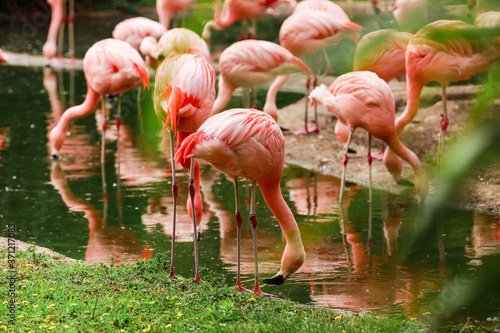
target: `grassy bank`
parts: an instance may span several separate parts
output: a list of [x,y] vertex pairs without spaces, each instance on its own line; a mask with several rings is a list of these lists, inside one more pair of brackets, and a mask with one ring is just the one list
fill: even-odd
[[[88,264],[82,263],[70,264],[59,262],[44,254],[35,254],[30,247],[26,252],[16,251],[15,268],[17,278],[14,297],[9,296],[9,282],[3,277],[0,292],[3,301],[0,310],[0,331],[33,332],[88,332],[92,331],[111,332],[184,332],[191,330],[214,332],[386,332],[431,332],[437,329],[400,317],[377,317],[370,315],[341,315],[330,309],[319,309],[273,298],[238,292],[232,284],[227,284],[223,277],[202,270],[204,283],[194,285],[189,278],[173,281],[168,276],[168,262],[165,255],[158,255],[153,259],[135,264],[108,267],[103,264]],[[14,275],[9,265],[6,249],[2,249],[0,270],[3,276],[10,277]],[[482,332],[488,329],[466,325],[447,327],[445,331]],[[15,301],[15,326],[9,325],[10,301]]]

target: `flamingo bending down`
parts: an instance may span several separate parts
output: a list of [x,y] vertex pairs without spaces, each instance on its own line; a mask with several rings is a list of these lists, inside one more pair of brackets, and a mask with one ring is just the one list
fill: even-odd
[[167,29],[169,28],[171,16],[176,13],[183,12],[187,11],[191,5],[195,0],[156,0],[156,8],[159,20],[160,23]]
[[112,33],[113,38],[125,41],[131,45],[135,50],[140,51],[140,47],[142,40],[146,37],[150,36],[156,40],[157,40],[168,30],[163,25],[155,21],[145,17],[133,17],[122,21],[116,25]]
[[[291,8],[295,7],[296,1],[294,0],[225,0],[223,5],[221,4],[221,0],[215,0],[215,7],[214,20],[208,21],[205,25],[202,34],[203,39],[208,42],[211,40],[211,29],[222,30],[229,27],[238,21],[250,21],[261,15],[266,14],[277,15],[276,8],[282,3],[288,3]],[[255,26],[254,21],[252,27],[242,39],[256,39]]]
[[[312,75],[312,71],[303,61],[292,54],[285,48],[277,44],[271,42],[259,40],[244,40],[234,43],[225,49],[220,56],[219,61],[220,74],[219,81],[219,89],[212,113],[212,115],[221,112],[230,100],[235,89],[239,87],[248,88],[252,88],[270,81],[281,75],[302,72],[308,75]],[[277,119],[277,109],[275,105],[273,107],[269,106],[266,111],[270,111],[275,119]]]
[[[69,0],[69,11],[67,16],[66,13],[66,0],[47,0],[47,1],[51,8],[51,20],[46,42],[42,49],[43,56],[48,59],[54,58],[57,54],[60,60],[63,56],[62,52],[63,48],[65,22],[68,22],[69,54],[70,60],[74,60],[74,32],[73,28],[74,16],[74,0]],[[63,26],[61,29],[61,22]]]
[[[359,36],[359,31],[363,29],[361,26],[349,20],[346,14],[336,14],[326,11],[307,9],[309,10],[298,11],[287,18],[283,23],[280,29],[279,36],[280,44],[291,52],[297,57],[301,57],[306,55],[315,53],[332,45],[347,37],[352,37],[356,44]],[[306,102],[304,130],[295,134],[305,134],[309,133],[307,115],[307,104]],[[319,132],[319,127],[316,111],[315,116],[315,127],[312,132]],[[308,81],[307,87],[310,86]]]
[[305,253],[298,226],[290,209],[283,198],[280,187],[280,180],[283,172],[284,162],[285,141],[281,129],[270,115],[251,109],[232,109],[211,117],[193,134],[186,138],[176,154],[176,160],[181,161],[187,158],[201,158],[225,174],[234,181],[236,204],[236,210],[235,214],[237,227],[238,257],[238,265],[237,286],[242,290],[246,290],[241,286],[239,269],[240,259],[240,227],[242,220],[239,210],[238,189],[238,177],[246,178],[253,182],[251,200],[250,218],[254,240],[255,270],[255,285],[253,292],[261,295],[258,279],[257,243],[256,226],[257,222],[256,213],[256,184],[260,187],[264,200],[280,224],[287,242],[281,262],[281,270],[273,277],[263,281],[270,284],[282,284],[289,276],[300,268],[305,259]]
[[440,20],[429,24],[417,32],[408,44],[406,55],[407,103],[405,110],[396,120],[396,127],[398,135],[410,121],[414,118],[418,111],[421,91],[428,82],[437,81],[442,87],[443,113],[440,120],[441,130],[438,159],[442,152],[442,147],[445,133],[449,123],[446,104],[446,87],[450,82],[468,79],[472,75],[485,70],[500,57],[500,49],[495,39],[487,37],[480,37],[479,34],[469,35],[475,27],[462,21],[452,20]]
[[415,187],[422,201],[427,193],[427,186],[423,168],[419,159],[414,153],[400,142],[395,124],[395,103],[393,94],[388,84],[374,73],[366,71],[359,71],[345,74],[338,77],[328,88],[324,84],[316,88],[309,94],[312,99],[325,105],[328,111],[337,117],[338,121],[343,123],[349,133],[344,154],[340,199],[341,201],[345,178],[345,171],[348,160],[347,153],[354,130],[359,127],[369,132],[368,161],[370,168],[370,181],[371,179],[371,162],[370,147],[372,135],[384,141],[392,151],[411,165],[415,173]]
[[145,56],[150,58],[150,62],[153,68],[157,67],[154,62],[160,62],[169,56],[183,54],[192,54],[200,56],[209,62],[211,62],[211,58],[209,48],[206,42],[196,33],[186,28],[173,28],[162,34],[158,41],[149,37],[143,40],[140,46],[141,53]]
[[[175,277],[174,268],[175,235],[176,215],[176,203],[178,187],[176,182],[174,157],[175,153],[174,144],[176,135],[179,134],[177,142],[178,147],[187,134],[197,131],[200,126],[210,115],[215,97],[215,71],[209,62],[198,56],[189,54],[182,54],[168,57],[161,63],[156,72],[154,96],[154,108],[157,115],[165,124],[164,128],[168,130],[170,138],[172,177],[173,209],[173,227],[170,276]],[[189,184],[189,190],[191,202],[187,207],[193,221],[193,234],[196,270],[194,282],[202,282],[199,274],[198,263],[197,238],[197,219],[201,219],[203,209],[199,181],[199,164],[194,158],[190,160],[183,160],[182,165],[190,169]]]

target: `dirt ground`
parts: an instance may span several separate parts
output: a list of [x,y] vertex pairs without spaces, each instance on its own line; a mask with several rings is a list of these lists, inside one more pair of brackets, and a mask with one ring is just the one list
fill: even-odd
[[[334,128],[336,120],[323,106],[318,105],[320,133],[303,136],[296,136],[290,133],[285,134],[286,142],[286,162],[329,175],[340,176],[342,171],[342,158],[344,147],[335,137]],[[430,174],[435,171],[435,151],[439,137],[439,124],[442,105],[440,87],[425,87],[420,100],[429,100],[431,105],[425,108],[421,107],[414,121],[405,128],[401,135],[402,142],[417,154]],[[490,166],[478,169],[472,178],[465,181],[460,191],[460,200],[453,200],[450,205],[457,208],[471,209],[500,215],[500,171]],[[479,87],[472,85],[448,87],[447,92],[450,124],[447,139],[447,145],[460,136],[462,127],[468,116]],[[355,183],[368,184],[368,166],[366,158],[368,137],[366,131],[359,129],[355,132],[351,146],[357,154],[350,154],[345,178]],[[397,185],[381,161],[373,160],[373,187],[396,193],[409,192],[411,188]],[[302,129],[304,125],[304,101],[281,109],[278,121],[282,127],[288,129],[292,132]],[[393,80],[390,84],[396,99],[397,115],[403,111],[406,103],[406,83]],[[407,179],[413,180],[413,172],[410,166],[404,162],[403,174]],[[289,88],[302,84],[303,78],[292,78]],[[381,141],[375,140],[372,145],[372,152],[378,151],[382,145]],[[322,83],[328,84],[334,80],[328,76]],[[309,120],[313,118],[313,114],[310,110]],[[312,128],[312,121],[308,128]]]

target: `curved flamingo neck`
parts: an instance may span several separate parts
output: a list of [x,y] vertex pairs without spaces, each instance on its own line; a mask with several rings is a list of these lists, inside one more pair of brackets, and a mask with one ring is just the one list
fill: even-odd
[[290,75],[279,75],[273,82],[270,86],[267,93],[266,97],[266,101],[263,110],[266,113],[270,114],[277,122],[278,118],[278,109],[276,103],[276,98],[277,94],[280,89],[286,82],[289,79]]
[[418,112],[421,92],[425,84],[417,75],[413,75],[409,70],[406,77],[407,83],[407,104],[405,109],[401,115],[397,118],[395,122],[398,135],[400,134],[407,124],[411,122]]
[[232,94],[234,90],[230,85],[225,82],[222,76],[220,76],[219,79],[219,87],[217,97],[214,103],[213,109],[211,115],[214,115],[222,111],[224,108],[229,102],[232,96]]
[[51,20],[47,37],[47,40],[43,48],[43,53],[45,57],[50,58],[55,56],[57,45],[56,47],[57,41],[56,43],[59,29],[63,16],[62,7],[62,3],[59,1],[55,1],[51,3]]

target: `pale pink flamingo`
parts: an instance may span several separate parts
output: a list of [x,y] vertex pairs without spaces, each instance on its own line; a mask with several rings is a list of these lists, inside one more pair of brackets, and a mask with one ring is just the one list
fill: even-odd
[[133,17],[120,22],[115,27],[112,33],[113,38],[121,40],[126,42],[130,44],[135,50],[139,51],[140,46],[142,41],[145,37],[150,36],[156,40],[158,40],[167,30],[163,25],[155,21],[145,17]]
[[[257,221],[256,214],[256,185],[260,187],[264,200],[278,221],[287,241],[281,262],[281,270],[273,277],[263,281],[267,284],[281,284],[293,273],[301,267],[305,259],[305,253],[298,226],[292,213],[281,194],[280,181],[284,166],[285,141],[281,129],[270,115],[253,109],[232,109],[210,117],[196,132],[185,139],[176,155],[176,160],[181,161],[187,158],[198,158],[203,159],[234,181],[236,204],[236,210],[235,214],[238,231],[237,236],[238,249],[237,254],[239,267],[240,241],[240,227],[242,220],[239,210],[238,178],[242,177],[252,181],[252,185],[250,216],[254,241],[255,271],[255,284],[253,292],[261,295],[258,279],[258,254],[256,228]],[[237,285],[240,290],[245,290],[241,285],[238,267]]]
[[393,11],[393,15],[401,30],[404,31],[414,33],[417,31],[428,22],[427,15],[427,0],[396,0],[394,4]]
[[[359,35],[359,31],[363,29],[361,26],[349,20],[347,16],[339,13],[334,14],[328,11],[306,9],[301,11],[296,11],[284,21],[280,29],[279,36],[280,44],[291,52],[296,56],[301,57],[306,55],[313,54],[328,47],[333,45],[346,37],[351,37],[357,42]],[[298,134],[305,134],[309,133],[308,124],[307,107],[308,103],[306,102],[304,130],[295,133]],[[319,132],[319,126],[316,111],[315,116],[315,128],[310,132]],[[309,90],[310,83],[308,80],[307,89]],[[327,67],[331,68],[330,63]]]
[[[429,24],[417,32],[408,44],[406,55],[407,104],[405,110],[396,120],[396,128],[398,135],[408,123],[410,123],[418,112],[420,95],[424,86],[431,81],[437,81],[442,87],[443,112],[440,120],[441,131],[438,155],[438,162],[442,153],[444,138],[449,123],[446,102],[446,86],[451,82],[468,79],[472,75],[485,70],[500,57],[500,49],[495,39],[481,38],[477,35],[469,38],[467,34],[475,27],[462,21],[452,20],[440,20]],[[386,154],[391,153],[389,148]]]
[[187,11],[192,4],[196,0],[156,0],[156,8],[160,24],[161,23],[167,29],[169,28],[171,17],[173,14]]
[[69,125],[75,120],[89,115],[94,112],[99,102],[103,99],[102,107],[105,118],[102,128],[101,159],[104,199],[106,201],[106,184],[104,175],[105,157],[105,141],[108,119],[104,101],[106,95],[113,94],[119,94],[116,122],[118,134],[121,120],[121,94],[141,84],[149,86],[149,76],[147,68],[139,53],[127,43],[116,39],[106,39],[95,43],[86,53],[83,62],[83,69],[87,84],[87,94],[83,103],[66,110],[49,134],[49,143],[53,158],[59,158],[59,151],[65,140]]
[[[500,12],[494,11],[488,11],[477,15],[475,19],[475,26],[479,27],[480,28],[496,28],[500,26]],[[498,37],[499,42],[500,41],[500,37]]]
[[[164,122],[169,134],[172,172],[173,214],[173,228],[170,276],[175,277],[174,269],[176,206],[178,187],[176,180],[174,155],[175,151],[174,145],[177,137],[177,147],[186,136],[196,131],[200,126],[210,115],[215,97],[215,72],[209,62],[198,56],[189,54],[169,56],[161,63],[156,72],[154,96],[154,106],[157,116]],[[203,210],[203,205],[200,191],[199,178],[199,163],[194,159],[183,161],[182,165],[190,169],[189,184],[189,189],[191,204],[187,206],[193,221],[193,236],[195,256],[195,282],[201,282],[198,266],[197,233],[196,220],[200,218]]]
[[[276,8],[282,3],[288,3],[289,6],[293,8],[296,4],[296,0],[225,0],[223,5],[221,4],[221,0],[215,0],[215,7],[214,20],[208,21],[205,25],[202,34],[203,39],[209,42],[211,38],[211,33],[210,29],[222,30],[227,28],[238,21],[248,21],[253,20],[259,16],[265,14],[277,15]],[[246,35],[241,38],[245,39],[256,39],[255,24],[254,21]]]
[[[393,29],[383,29],[368,33],[361,38],[357,46],[354,57],[353,66],[353,71],[371,71],[387,82],[406,74],[405,59],[406,48],[413,35],[405,32],[399,32]],[[392,161],[389,158],[386,162],[386,167],[396,173],[401,173],[401,169],[402,165],[400,160]],[[348,133],[347,129],[341,129],[342,123],[337,121],[336,132],[340,141],[344,143],[347,141]],[[380,152],[371,154],[374,159],[382,159],[384,154],[384,147]],[[394,158],[399,159],[395,154]],[[340,137],[342,133],[345,137]]]
[[210,50],[206,42],[197,34],[191,30],[184,28],[173,28],[162,34],[158,41],[149,37],[143,40],[140,46],[141,52],[143,55],[150,58],[151,67],[156,68],[157,64],[155,66],[154,62],[160,62],[169,56],[183,54],[191,54],[200,56],[209,62],[211,62]]
[[69,46],[69,57],[72,62],[74,59],[74,33],[73,29],[74,15],[74,0],[69,0],[69,10],[66,16],[66,0],[47,0],[47,1],[51,8],[51,20],[47,37],[47,40],[42,49],[43,56],[48,59],[52,59],[57,55],[59,59],[62,59],[64,36],[65,22],[68,22]]
[[[337,117],[338,121],[343,122],[349,133],[343,161],[341,192],[343,190],[345,179],[345,172],[348,160],[347,153],[354,130],[359,127],[369,132],[368,149],[368,160],[370,168],[370,180],[371,178],[371,161],[370,148],[372,135],[382,140],[399,156],[411,165],[415,173],[415,187],[422,201],[427,193],[426,177],[420,161],[414,153],[400,142],[395,124],[395,103],[393,94],[388,84],[372,72],[364,71],[346,73],[337,78],[328,88],[324,85],[315,88],[310,95],[312,99],[325,105],[328,111]],[[342,199],[342,192],[338,198]]]
[[293,10],[292,14],[302,11],[311,10],[316,10],[325,12],[329,12],[333,16],[338,19],[343,19],[347,21],[351,21],[349,17],[341,7],[335,3],[329,0],[303,0],[296,5]]
[[[219,61],[219,70],[220,70],[218,95],[211,115],[221,112],[230,100],[235,89],[240,87],[245,88],[253,88],[257,86],[271,81],[278,76],[301,72],[312,75],[312,70],[300,59],[296,57],[285,48],[277,44],[268,41],[256,40],[245,40],[234,43],[225,49],[220,56]],[[273,108],[269,107],[266,111],[272,111],[273,118],[277,119],[277,108],[274,106]],[[285,82],[288,77],[286,75]]]

